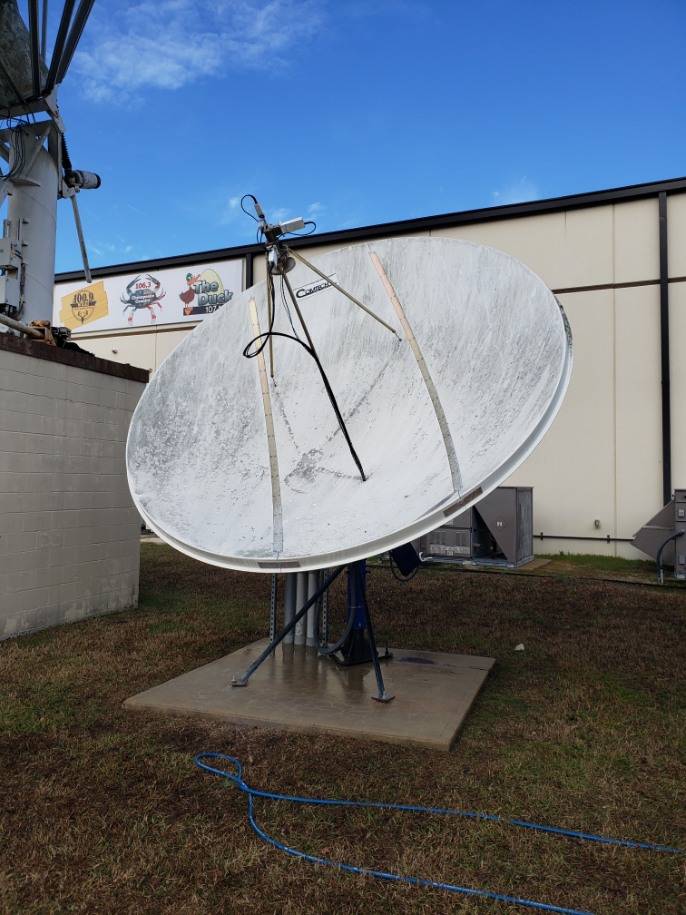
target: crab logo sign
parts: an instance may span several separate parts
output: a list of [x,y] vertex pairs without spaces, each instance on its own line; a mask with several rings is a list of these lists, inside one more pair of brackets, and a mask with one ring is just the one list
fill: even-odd
[[130,309],[132,310],[127,319],[129,324],[133,323],[135,314],[142,309],[148,309],[151,321],[155,321],[157,317],[154,307],[162,308],[160,301],[166,294],[162,287],[161,282],[150,274],[138,274],[126,287],[125,292],[120,298],[121,302],[125,305],[124,314]]

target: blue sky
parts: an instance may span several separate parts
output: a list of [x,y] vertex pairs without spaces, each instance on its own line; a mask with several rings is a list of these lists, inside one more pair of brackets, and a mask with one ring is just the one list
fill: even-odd
[[[270,217],[314,219],[322,232],[674,178],[686,175],[686,67],[682,48],[686,29],[686,0],[300,0],[163,0],[125,3],[97,0],[59,95],[73,165],[100,173],[103,187],[78,195],[92,267],[229,247],[254,241],[254,223],[239,210],[242,194],[255,194]],[[57,272],[78,269],[81,262],[69,204],[58,204]]]

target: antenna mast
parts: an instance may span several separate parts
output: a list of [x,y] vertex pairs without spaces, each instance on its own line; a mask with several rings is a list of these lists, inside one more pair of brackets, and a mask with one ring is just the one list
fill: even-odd
[[[96,174],[73,170],[64,137],[65,130],[57,103],[57,90],[65,76],[95,0],[81,0],[75,11],[75,0],[64,0],[51,57],[47,59],[47,0],[28,0],[28,24],[23,20],[15,0],[1,0],[0,5],[0,108],[4,125],[0,130],[0,156],[8,165],[0,175],[0,206],[7,199],[7,211],[0,240],[0,314],[27,324],[36,320],[50,320],[52,316],[56,227],[56,206],[58,198],[71,198],[84,264],[86,282],[91,281],[76,199],[79,189],[99,187],[100,179]],[[0,322],[0,332],[7,327]]]

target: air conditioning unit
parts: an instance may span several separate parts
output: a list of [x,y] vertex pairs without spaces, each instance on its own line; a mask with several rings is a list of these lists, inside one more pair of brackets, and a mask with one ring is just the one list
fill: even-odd
[[533,512],[531,487],[499,487],[482,499],[474,506],[441,527],[419,538],[417,548],[423,561],[461,563],[465,562],[510,567],[517,567],[533,559]]
[[658,565],[658,573],[662,581],[662,565],[674,566],[674,574],[677,579],[686,579],[686,527],[686,489],[676,489],[671,501],[660,510],[633,538],[632,545],[655,559]]

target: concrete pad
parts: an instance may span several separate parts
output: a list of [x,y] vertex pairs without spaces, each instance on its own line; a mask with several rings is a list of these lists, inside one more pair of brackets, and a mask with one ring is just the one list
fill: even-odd
[[279,728],[299,732],[323,732],[425,746],[448,751],[496,660],[491,658],[390,648],[394,658],[381,662],[386,694],[395,697],[389,704],[373,701],[378,692],[372,663],[343,667],[333,660],[319,657],[316,649],[283,644],[255,671],[246,687],[231,687],[232,675],[240,676],[269,644],[264,638],[218,660],[125,700],[126,708],[224,719],[239,724]]
[[536,557],[535,558],[524,564],[520,566],[520,570],[529,571],[534,571],[538,569],[542,568],[551,563],[551,559]]

